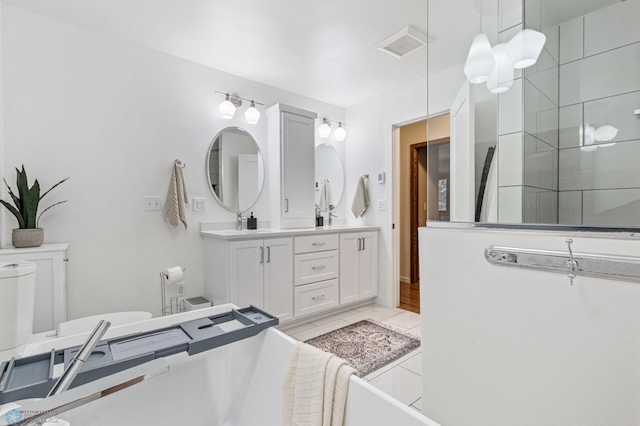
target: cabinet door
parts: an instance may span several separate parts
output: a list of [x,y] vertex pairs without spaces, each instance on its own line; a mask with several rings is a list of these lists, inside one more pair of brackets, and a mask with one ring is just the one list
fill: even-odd
[[359,238],[359,234],[355,233],[340,234],[340,304],[343,304],[357,301],[359,298],[359,287],[358,283],[359,277],[358,258]]
[[282,162],[281,166],[282,204],[283,218],[289,219],[314,218],[315,214],[315,190],[314,186],[315,172],[314,142],[315,130],[313,119],[286,112],[282,112],[282,137],[281,148]]
[[283,238],[281,239],[264,240],[265,255],[264,260],[264,308],[266,312],[278,317],[282,322],[293,318],[293,238]]
[[234,241],[230,243],[230,302],[235,304],[242,308],[246,307],[252,304],[257,307],[264,308],[263,284],[263,273],[264,251],[262,240],[250,240],[246,241]]
[[358,252],[359,257],[358,261],[359,275],[359,298],[366,298],[376,296],[378,288],[377,277],[377,233],[372,232],[359,233],[359,237],[363,240],[361,244],[361,248]]

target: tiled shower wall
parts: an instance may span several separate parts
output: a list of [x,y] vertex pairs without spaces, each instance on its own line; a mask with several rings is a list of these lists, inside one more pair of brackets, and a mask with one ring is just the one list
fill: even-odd
[[[640,0],[621,2],[560,25],[559,160],[558,188],[559,192],[559,222],[566,224],[640,225],[640,117],[633,113],[640,108],[640,27],[637,22],[640,15]],[[583,129],[588,125],[598,128],[606,123],[619,129],[614,146],[600,147],[594,151],[581,150]]]
[[[558,93],[559,27],[552,24],[541,0],[527,0],[524,4],[524,13],[520,10],[520,19],[515,26],[506,27],[503,22],[499,36],[500,42],[506,42],[523,27],[523,17],[526,27],[546,33],[547,41],[537,64],[523,71],[516,69],[515,80],[510,90],[498,96],[499,111],[498,130],[498,148],[499,221],[505,223],[558,223],[558,120],[559,98]],[[512,18],[508,23],[515,24]]]

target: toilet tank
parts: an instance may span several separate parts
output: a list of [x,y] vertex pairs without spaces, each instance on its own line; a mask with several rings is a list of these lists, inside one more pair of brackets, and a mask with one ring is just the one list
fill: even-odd
[[0,262],[0,351],[16,348],[28,341],[32,334],[35,291],[35,275],[36,267],[34,263],[23,261],[15,261],[13,262]]

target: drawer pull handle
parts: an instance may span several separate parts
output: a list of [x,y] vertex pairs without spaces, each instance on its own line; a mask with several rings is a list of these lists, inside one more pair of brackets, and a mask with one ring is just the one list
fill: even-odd
[[317,266],[314,266],[310,269],[314,270],[318,270],[326,268],[325,267],[325,265],[321,265]]
[[319,246],[324,245],[327,243],[323,242],[314,242],[313,241],[312,246]]
[[312,300],[319,300],[324,299],[325,295],[323,294],[321,295],[320,295],[312,297]]

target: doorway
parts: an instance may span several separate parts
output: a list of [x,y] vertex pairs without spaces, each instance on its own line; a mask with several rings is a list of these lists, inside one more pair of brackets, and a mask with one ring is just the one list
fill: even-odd
[[399,308],[420,313],[420,286],[424,279],[420,274],[419,259],[418,228],[427,226],[427,220],[448,220],[450,191],[447,189],[450,183],[449,168],[450,149],[449,130],[449,115],[447,114],[398,127],[398,149],[399,149],[397,174],[399,195],[398,199],[398,222],[399,226],[398,251]]

